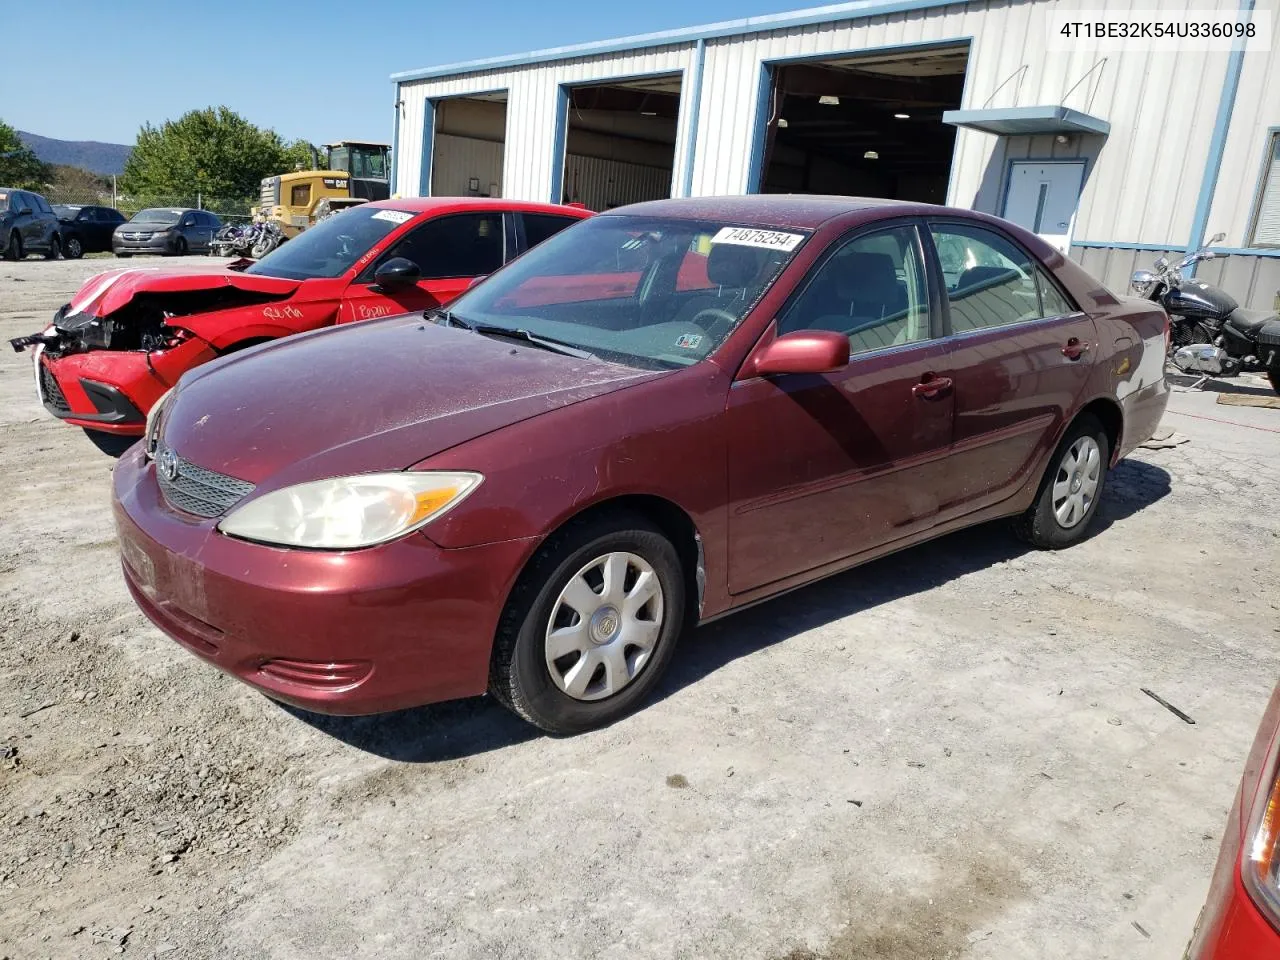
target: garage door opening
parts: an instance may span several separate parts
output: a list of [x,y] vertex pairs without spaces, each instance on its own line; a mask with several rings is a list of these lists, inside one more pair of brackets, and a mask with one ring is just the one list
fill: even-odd
[[955,128],[942,122],[942,112],[960,107],[968,58],[968,45],[779,65],[772,69],[762,176],[758,182],[763,193],[806,193],[864,196],[945,204],[954,148]]
[[439,100],[435,104],[430,196],[460,196],[501,197],[506,127],[507,94],[502,92]]
[[681,75],[648,77],[620,83],[572,87],[567,90],[567,120],[561,202],[576,202],[598,212],[626,204],[670,197],[673,190],[674,162],[681,87]]

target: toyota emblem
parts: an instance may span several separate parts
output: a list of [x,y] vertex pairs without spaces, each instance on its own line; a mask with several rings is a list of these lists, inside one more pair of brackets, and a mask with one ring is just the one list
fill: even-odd
[[158,459],[158,467],[161,473],[168,481],[172,482],[177,479],[179,472],[179,459],[176,453],[170,448],[166,448],[160,455]]

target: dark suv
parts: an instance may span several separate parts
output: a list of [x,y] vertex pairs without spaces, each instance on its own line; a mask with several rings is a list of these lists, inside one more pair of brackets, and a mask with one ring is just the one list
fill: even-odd
[[41,252],[48,259],[57,259],[61,250],[59,220],[47,200],[42,196],[30,191],[0,187],[0,249],[7,260],[20,260],[30,253]]

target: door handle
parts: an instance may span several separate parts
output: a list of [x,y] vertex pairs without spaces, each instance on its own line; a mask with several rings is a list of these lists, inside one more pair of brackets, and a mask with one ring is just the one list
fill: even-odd
[[1062,354],[1070,360],[1075,361],[1080,359],[1090,348],[1090,344],[1075,337],[1071,337],[1061,349]]
[[923,379],[912,387],[912,393],[915,397],[927,400],[932,399],[949,390],[954,383],[951,378],[937,376],[930,374],[926,374]]

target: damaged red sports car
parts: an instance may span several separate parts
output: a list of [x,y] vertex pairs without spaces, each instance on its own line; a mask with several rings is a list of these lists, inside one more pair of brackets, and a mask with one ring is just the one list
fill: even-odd
[[226,267],[135,268],[105,272],[88,280],[43,332],[9,341],[15,350],[34,348],[38,397],[51,415],[82,428],[105,449],[122,448],[142,434],[147,412],[183,373],[214,358],[284,336],[332,325],[436,307],[452,300],[474,280],[590,213],[581,208],[491,199],[439,198],[390,200],[361,205],[322,222],[257,262],[239,261]]
[[714,618],[823,576],[976,522],[1011,516],[1026,539],[1052,549],[1080,540],[1099,508],[1109,467],[1149,437],[1165,409],[1165,312],[1148,301],[1119,299],[1038,237],[990,217],[939,207],[837,197],[753,196],[659,201],[621,208],[571,226],[442,309],[312,333],[218,361],[188,375],[155,409],[146,438],[115,466],[114,500],[126,582],[144,613],[189,650],[274,697],[316,711],[358,715],[490,692],[527,720],[564,734],[612,722],[651,693],[686,625]]

